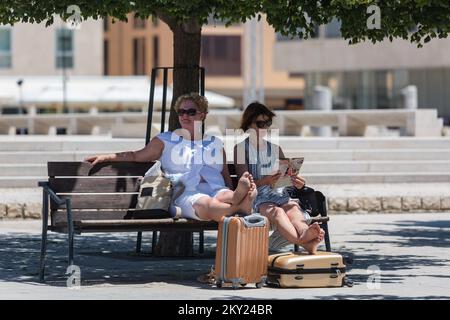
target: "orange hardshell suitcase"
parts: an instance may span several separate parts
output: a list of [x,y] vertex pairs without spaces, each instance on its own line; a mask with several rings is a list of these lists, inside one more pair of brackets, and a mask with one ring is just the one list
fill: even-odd
[[231,283],[234,290],[240,285],[244,286],[249,283],[255,283],[257,288],[261,288],[265,281],[267,273],[268,247],[269,224],[266,217],[256,214],[245,216],[223,217],[219,224],[215,264],[216,286],[221,287],[223,283]]

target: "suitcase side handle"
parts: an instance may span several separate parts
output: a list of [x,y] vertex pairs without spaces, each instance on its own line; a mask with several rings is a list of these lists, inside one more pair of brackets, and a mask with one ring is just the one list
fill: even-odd
[[256,214],[250,214],[252,215],[245,216],[243,217],[243,221],[245,225],[247,228],[260,227],[264,227],[266,224],[266,218],[263,216]]

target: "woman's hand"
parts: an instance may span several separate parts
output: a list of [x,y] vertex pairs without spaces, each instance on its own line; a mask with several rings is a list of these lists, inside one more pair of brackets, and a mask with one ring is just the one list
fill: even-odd
[[111,161],[113,157],[113,155],[107,154],[103,154],[105,155],[100,155],[90,156],[85,158],[84,161],[89,162],[93,165],[103,162]]
[[305,179],[299,175],[291,175],[291,179],[292,183],[293,184],[295,188],[300,189],[304,187],[305,185]]
[[281,176],[281,173],[279,172],[273,175],[265,176],[255,182],[258,187],[260,186],[267,185],[273,186],[278,180]]

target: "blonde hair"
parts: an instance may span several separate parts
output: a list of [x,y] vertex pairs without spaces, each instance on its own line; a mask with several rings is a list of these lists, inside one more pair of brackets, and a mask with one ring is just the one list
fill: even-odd
[[182,103],[187,100],[189,100],[195,103],[197,107],[199,112],[207,113],[208,111],[208,101],[206,97],[199,94],[195,92],[190,92],[192,93],[182,95],[177,98],[174,108],[178,112]]

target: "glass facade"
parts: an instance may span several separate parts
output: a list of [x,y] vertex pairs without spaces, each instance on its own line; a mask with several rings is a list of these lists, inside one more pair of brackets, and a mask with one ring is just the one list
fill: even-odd
[[326,72],[308,73],[304,74],[305,82],[305,104],[307,109],[312,108],[312,98],[315,86],[320,85],[327,86],[332,90],[333,96],[333,109],[375,109],[402,108],[401,90],[409,85],[413,85],[417,86],[418,92],[418,104],[419,108],[436,108],[440,117],[450,118],[450,73],[450,68],[424,68],[422,69],[371,70],[344,72]]
[[11,43],[11,29],[9,28],[0,28],[0,68],[11,68],[12,64]]

